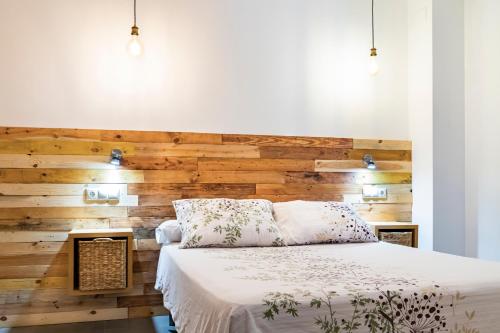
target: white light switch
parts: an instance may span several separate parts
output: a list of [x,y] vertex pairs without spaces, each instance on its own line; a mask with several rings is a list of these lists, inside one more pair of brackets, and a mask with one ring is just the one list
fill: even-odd
[[387,199],[387,188],[383,187],[371,186],[364,186],[363,189],[363,199]]
[[120,198],[120,190],[119,188],[115,186],[116,187],[111,187],[107,189],[107,196],[108,200],[119,200]]

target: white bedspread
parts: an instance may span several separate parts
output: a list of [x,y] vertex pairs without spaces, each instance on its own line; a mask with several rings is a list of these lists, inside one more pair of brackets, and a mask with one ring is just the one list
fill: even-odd
[[424,251],[382,243],[303,246],[276,248],[198,249],[178,249],[177,245],[163,246],[159,263],[156,287],[164,293],[164,305],[171,311],[179,332],[197,333],[289,332],[408,332],[492,333],[500,332],[500,264]]

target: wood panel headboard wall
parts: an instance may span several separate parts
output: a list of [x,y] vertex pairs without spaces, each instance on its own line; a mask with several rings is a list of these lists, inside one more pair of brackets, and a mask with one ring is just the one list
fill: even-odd
[[[275,201],[299,199],[320,200],[346,200],[354,203],[358,211],[365,219],[375,221],[411,221],[412,200],[411,187],[411,143],[406,141],[361,140],[351,139],[154,132],[98,130],[18,128],[1,127],[0,132],[0,327],[115,319],[163,314],[161,295],[153,290],[158,250],[154,240],[154,228],[165,219],[175,217],[171,201],[178,198],[212,197],[265,198]],[[134,289],[131,294],[70,297],[66,295],[67,258],[65,241],[68,231],[77,228],[110,228],[133,227],[135,232],[134,271]],[[110,184],[121,184],[123,196],[117,205],[87,204],[82,198],[86,184]],[[364,202],[361,195],[363,184],[383,185],[389,189],[387,201]],[[125,152],[122,168],[108,164],[110,153],[115,147]],[[366,152],[374,156],[379,168],[373,172],[363,168],[362,158]]]

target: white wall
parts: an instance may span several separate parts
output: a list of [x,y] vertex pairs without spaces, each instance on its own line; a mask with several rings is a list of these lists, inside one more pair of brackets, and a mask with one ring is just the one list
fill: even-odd
[[378,77],[372,78],[367,73],[370,43],[370,1],[366,0],[142,0],[138,1],[139,24],[146,49],[144,57],[139,60],[129,58],[125,51],[131,20],[132,0],[1,0],[2,39],[0,57],[0,124],[17,126],[108,128],[317,135],[405,139],[409,137],[407,104],[407,2],[399,0],[377,0],[377,42],[380,53],[381,71]]
[[433,72],[432,23],[433,19],[432,10],[432,0],[408,0],[408,65],[409,69],[408,76],[408,107],[410,127],[410,136],[413,143],[413,222],[419,224],[420,233],[419,245],[422,249],[433,250],[433,127]]
[[465,97],[464,50],[464,0],[440,0],[433,2],[433,102],[434,114],[433,118],[434,196],[434,250],[460,255],[465,255],[465,148]]
[[500,142],[500,67],[499,57],[500,51],[499,37],[500,33],[500,21],[497,16],[500,11],[500,2],[496,0],[466,0],[466,24],[465,28],[466,44],[466,121],[467,199],[467,254],[485,259],[500,260],[500,197],[498,193],[500,189],[500,180],[498,169],[500,162],[499,146]]

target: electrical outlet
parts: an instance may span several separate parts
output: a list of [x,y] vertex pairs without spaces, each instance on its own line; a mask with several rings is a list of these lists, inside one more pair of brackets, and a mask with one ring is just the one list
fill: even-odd
[[383,187],[371,186],[364,186],[362,196],[363,194],[363,199],[369,199],[367,200],[374,199],[387,199],[387,188]]
[[87,188],[86,191],[86,200],[92,201],[96,201],[99,200],[99,190],[96,188]]

